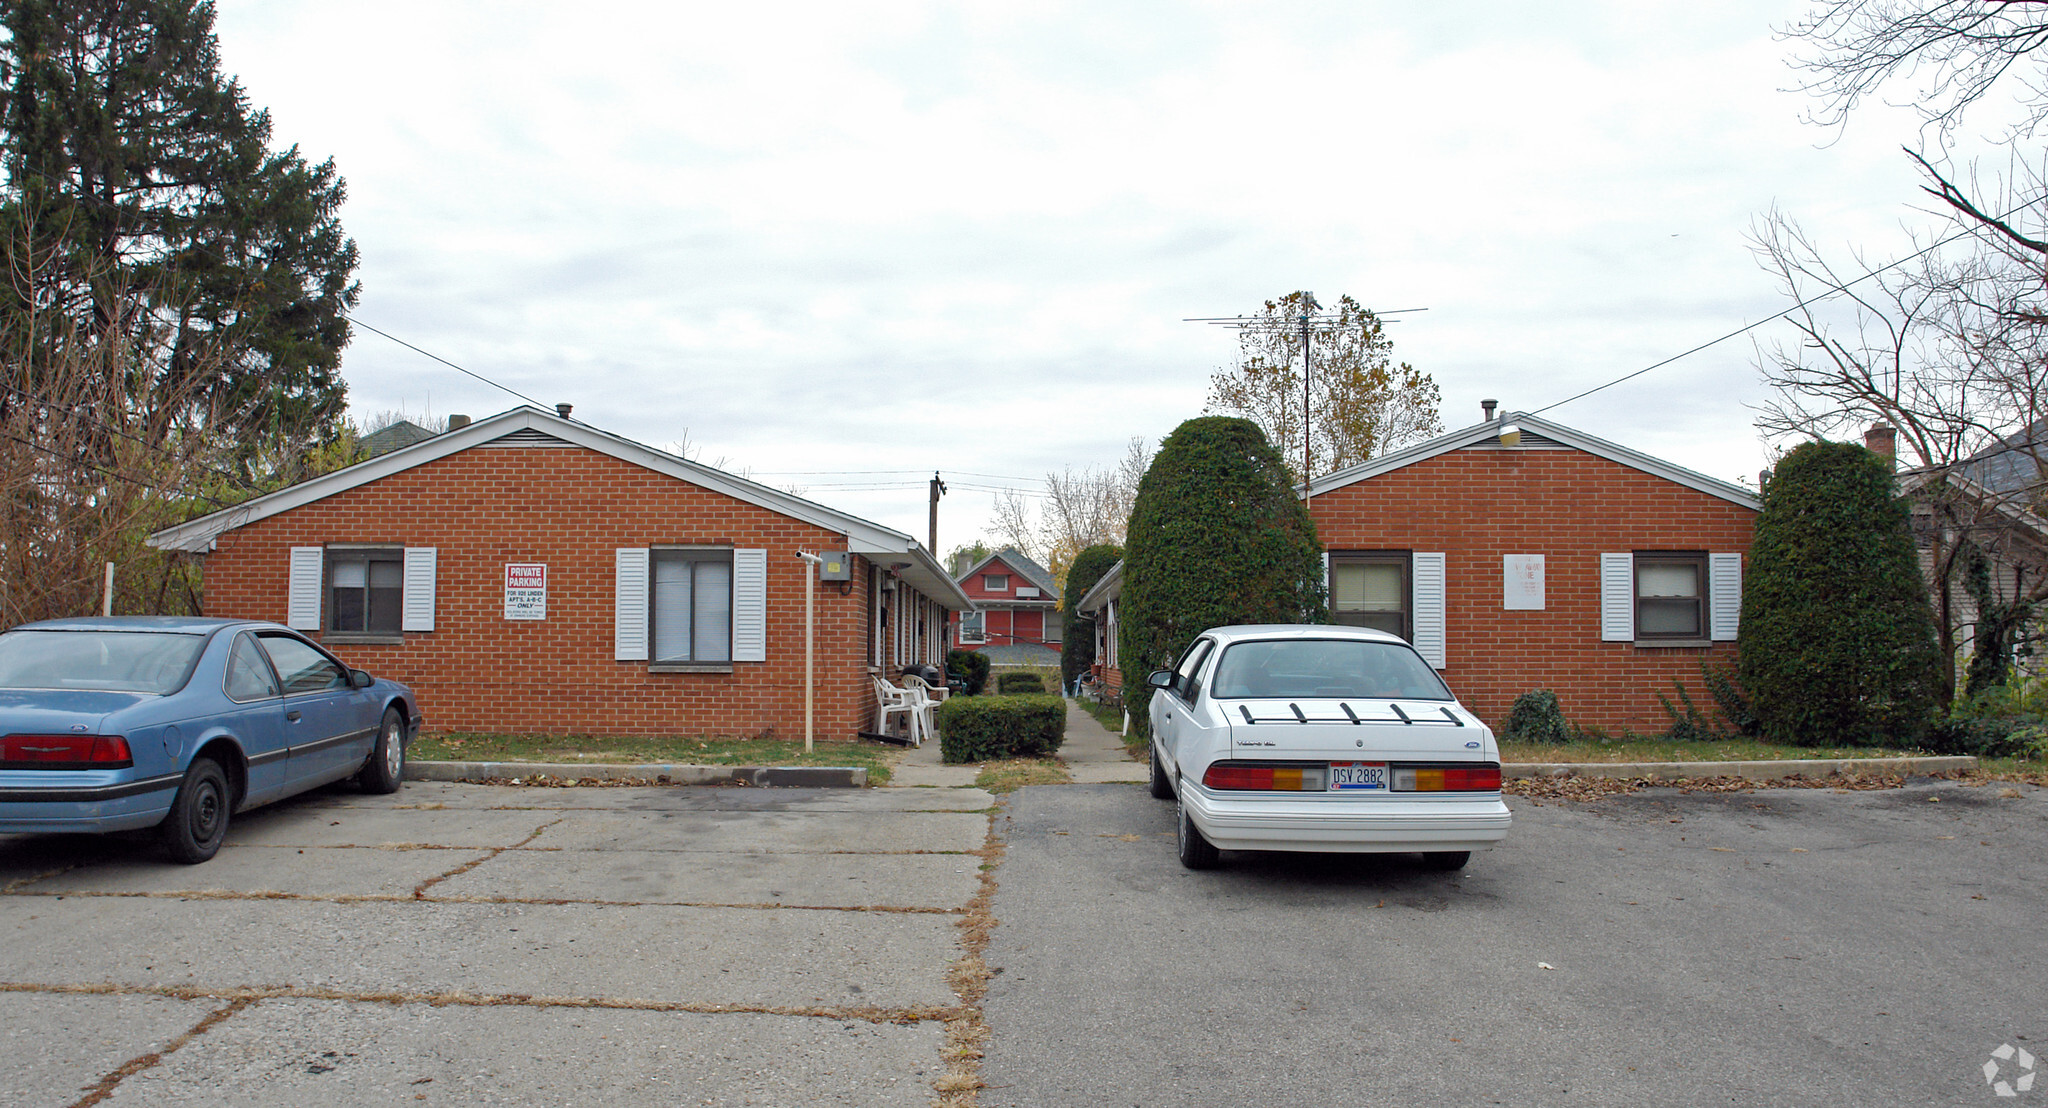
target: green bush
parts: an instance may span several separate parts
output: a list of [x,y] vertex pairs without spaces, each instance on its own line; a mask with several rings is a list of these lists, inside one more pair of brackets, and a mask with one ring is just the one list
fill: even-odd
[[986,685],[990,672],[990,659],[980,652],[955,649],[948,652],[946,668],[949,673],[959,676],[966,683],[965,694],[970,696],[979,695]]
[[1014,672],[999,675],[997,679],[997,692],[1002,695],[1023,694],[1029,693],[1042,694],[1047,692],[1044,682],[1038,674],[1025,672]]
[[1061,674],[1064,687],[1072,688],[1079,677],[1089,671],[1095,660],[1095,624],[1093,620],[1080,615],[1073,608],[1078,602],[1124,554],[1121,547],[1102,544],[1088,547],[1080,552],[1068,568],[1060,602],[1063,635],[1061,659]]
[[1320,546],[1313,523],[1295,492],[1285,464],[1257,426],[1243,418],[1212,416],[1188,420],[1166,437],[1141,480],[1128,526],[1119,626],[1124,696],[1135,727],[1144,732],[1151,689],[1144,683],[1148,672],[1168,667],[1202,630],[1217,626],[1254,623],[1321,623],[1327,618]]
[[1807,745],[1924,745],[1941,685],[1941,663],[1926,591],[1909,526],[1908,504],[1897,494],[1889,462],[1857,444],[1808,442],[1781,458],[1765,487],[1744,583],[1738,672],[1764,734],[1775,741]]
[[1541,689],[1523,693],[1516,698],[1503,725],[1500,738],[1511,741],[1550,744],[1561,744],[1570,740],[1569,729],[1556,694],[1552,690]]
[[1066,723],[1066,703],[1061,697],[1045,694],[952,697],[937,707],[936,720],[941,736],[942,761],[946,763],[972,763],[1011,758],[1041,757],[1053,754],[1063,742]]
[[2048,703],[2044,705],[2039,680],[2019,689],[2006,685],[1994,685],[1956,699],[1945,720],[1931,729],[1923,746],[1933,753],[2000,757],[2040,758],[2048,749]]

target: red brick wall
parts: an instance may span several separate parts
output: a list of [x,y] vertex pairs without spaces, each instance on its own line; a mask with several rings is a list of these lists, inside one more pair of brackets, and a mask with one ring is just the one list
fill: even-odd
[[[1716,667],[1733,664],[1735,643],[1716,643],[1710,648],[1644,648],[1600,638],[1599,554],[1645,550],[1748,552],[1755,511],[1579,450],[1467,448],[1436,457],[1314,497],[1310,510],[1327,549],[1439,551],[1446,553],[1446,678],[1465,705],[1498,728],[1517,694],[1537,688],[1554,689],[1569,720],[1614,731],[1662,732],[1669,722],[1656,697],[1681,679],[1698,706],[1713,710],[1698,671],[1703,660]],[[1502,608],[1503,555],[1545,555],[1545,610],[1511,612]]]
[[[440,459],[226,533],[205,561],[207,615],[285,620],[289,547],[337,542],[437,547],[436,631],[406,634],[403,645],[329,644],[350,664],[413,686],[430,728],[518,732],[803,737],[804,595],[811,570],[794,552],[844,548],[843,536],[593,451],[558,448],[477,448]],[[649,673],[647,663],[614,661],[615,549],[663,543],[723,544],[768,550],[767,662],[734,664],[732,674]],[[846,740],[872,724],[873,696],[865,660],[868,565],[857,557],[848,596],[836,582],[816,588],[816,735]],[[548,566],[547,618],[542,622],[503,619],[504,564],[536,561]]]

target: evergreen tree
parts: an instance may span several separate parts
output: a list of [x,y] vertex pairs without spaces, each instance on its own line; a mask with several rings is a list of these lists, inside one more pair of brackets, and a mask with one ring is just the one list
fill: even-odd
[[[356,250],[336,219],[345,190],[332,161],[310,166],[294,148],[271,151],[269,113],[251,109],[237,82],[220,74],[212,4],[195,0],[8,0],[0,9],[0,159],[7,178],[0,194],[0,238],[16,281],[1,293],[17,319],[25,301],[62,308],[81,331],[153,353],[131,371],[147,377],[147,392],[198,410],[160,415],[155,433],[168,437],[185,416],[246,455],[260,439],[272,449],[326,442],[339,432],[346,390],[336,370],[350,330],[343,312],[357,301]],[[25,336],[9,334],[8,385],[27,382]]]
[[1889,461],[1856,444],[1808,442],[1796,448],[1776,465],[1764,491],[1745,580],[1740,633],[1739,677],[1767,737],[1808,745],[1861,744],[1915,746],[1924,738],[1935,708],[1941,670],[1929,604],[1910,529],[1908,505],[1897,493]]
[[1064,684],[1071,687],[1077,678],[1091,668],[1095,660],[1095,621],[1077,612],[1075,607],[1081,599],[1123,555],[1122,547],[1104,544],[1086,547],[1077,555],[1067,571],[1059,608],[1063,616],[1062,671]]
[[1241,417],[1207,416],[1186,421],[1164,440],[1140,484],[1128,529],[1120,613],[1119,650],[1126,699],[1134,721],[1143,727],[1151,691],[1144,681],[1148,672],[1169,666],[1200,632],[1212,626],[1255,623],[1320,623],[1327,618],[1320,545],[1313,522],[1293,489],[1289,471],[1258,425]]

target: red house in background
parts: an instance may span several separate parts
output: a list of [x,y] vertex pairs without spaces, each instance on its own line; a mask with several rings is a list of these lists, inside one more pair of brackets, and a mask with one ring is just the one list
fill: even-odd
[[963,614],[956,625],[955,647],[983,653],[996,665],[1058,666],[1062,630],[1057,607],[1061,593],[1050,572],[1013,547],[1006,547],[954,576],[964,594],[974,601],[978,611]]

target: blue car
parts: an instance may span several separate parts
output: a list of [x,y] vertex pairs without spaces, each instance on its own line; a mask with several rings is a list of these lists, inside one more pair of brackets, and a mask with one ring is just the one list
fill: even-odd
[[170,856],[181,863],[202,863],[218,852],[233,813],[352,776],[370,792],[391,793],[401,787],[407,743],[423,721],[410,688],[349,667],[313,642],[275,623],[179,617],[114,617],[55,620],[26,624],[0,634],[0,833],[107,832],[155,828]]

